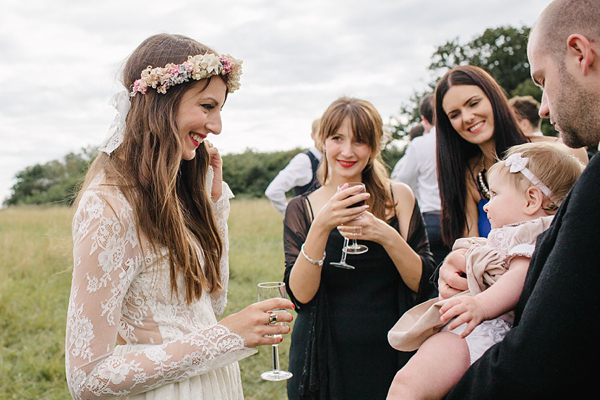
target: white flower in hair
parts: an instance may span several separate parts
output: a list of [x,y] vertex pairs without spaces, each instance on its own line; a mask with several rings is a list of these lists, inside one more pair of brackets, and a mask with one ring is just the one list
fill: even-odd
[[510,167],[510,172],[512,173],[521,172],[527,166],[528,158],[524,158],[521,153],[517,153],[510,155],[505,161],[505,165]]
[[199,64],[205,69],[207,73],[211,74],[213,73],[217,74],[219,73],[219,69],[221,65],[219,57],[213,54],[206,54],[205,56],[200,59],[200,63]]
[[534,185],[541,190],[544,195],[551,199],[552,197],[552,193],[550,189],[542,182],[527,168],[528,158],[522,157],[522,153],[515,153],[506,158],[505,163],[506,166],[510,167],[510,173],[517,173],[519,172],[523,175]]

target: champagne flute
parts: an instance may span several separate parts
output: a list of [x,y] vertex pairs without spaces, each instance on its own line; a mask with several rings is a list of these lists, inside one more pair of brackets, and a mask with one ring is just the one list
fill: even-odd
[[[258,300],[261,301],[273,298],[286,298],[285,282],[263,282],[258,284]],[[287,371],[280,370],[280,366],[278,348],[278,344],[272,344],[272,370],[261,373],[261,378],[265,380],[274,381],[286,380],[292,377],[292,373]],[[271,335],[274,337],[281,337],[281,335]],[[275,320],[272,324],[278,324]],[[279,309],[270,311],[281,311]]]
[[341,260],[338,262],[331,262],[330,265],[340,268],[353,270],[355,267],[351,265],[346,262],[347,253],[346,249],[348,248],[349,239],[343,234],[342,234],[344,238],[344,243],[342,249],[342,253]]
[[[347,254],[361,254],[368,251],[368,247],[362,244],[358,244],[355,238],[352,239],[352,243],[350,245],[349,242],[348,235],[357,234],[361,234],[363,228],[359,227],[354,227],[355,232],[340,232],[344,238],[344,243],[343,243],[341,260],[338,262],[332,262],[331,265],[339,268],[350,269],[355,269],[355,267],[347,263],[346,260]],[[360,182],[351,182],[347,183],[347,187],[358,186],[363,187],[359,193],[365,193],[366,189],[364,184]],[[365,204],[365,201],[363,200],[349,206],[348,208],[352,208],[361,206]],[[343,185],[338,187],[338,191],[339,191]]]

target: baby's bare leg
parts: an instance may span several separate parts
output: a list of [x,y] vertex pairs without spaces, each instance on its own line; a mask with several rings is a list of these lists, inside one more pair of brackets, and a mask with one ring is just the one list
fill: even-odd
[[468,347],[465,340],[450,332],[440,332],[427,339],[421,346],[417,352],[401,370],[396,374],[387,396],[387,400],[408,399],[441,399],[458,382],[470,365],[470,359]]

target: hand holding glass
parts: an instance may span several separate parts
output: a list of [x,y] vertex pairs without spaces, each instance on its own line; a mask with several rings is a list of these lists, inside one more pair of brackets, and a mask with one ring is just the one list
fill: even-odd
[[[347,254],[361,254],[368,251],[368,247],[362,244],[358,244],[355,238],[352,239],[352,243],[350,245],[349,242],[348,235],[358,235],[362,233],[361,227],[355,227],[355,232],[340,232],[344,238],[344,242],[342,250],[342,257],[340,261],[331,263],[331,265],[341,268],[350,269],[355,269],[355,267],[345,262]],[[350,182],[346,184],[348,188],[354,186],[361,186],[361,190],[358,194],[367,192],[364,184],[359,182]],[[363,200],[348,206],[348,208],[352,208],[361,206],[365,204]],[[338,187],[338,191],[340,191],[343,185]]]
[[[261,301],[273,298],[287,298],[286,294],[285,283],[281,282],[264,282],[258,284],[258,300]],[[292,373],[280,370],[278,348],[278,344],[272,344],[272,370],[261,374],[261,378],[270,381],[279,381],[288,379],[292,377]],[[278,323],[275,317],[274,320],[271,324],[278,324]],[[281,335],[272,335],[275,337],[281,337]],[[273,311],[281,311],[279,310],[270,310]]]

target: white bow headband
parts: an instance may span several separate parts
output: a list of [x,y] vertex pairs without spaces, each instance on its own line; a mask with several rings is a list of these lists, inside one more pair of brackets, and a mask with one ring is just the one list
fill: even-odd
[[541,190],[544,195],[551,199],[552,194],[551,190],[534,175],[526,166],[529,159],[525,157],[522,157],[522,153],[514,153],[508,157],[505,161],[505,165],[510,168],[510,173],[515,173],[519,172],[525,176],[531,183]]

